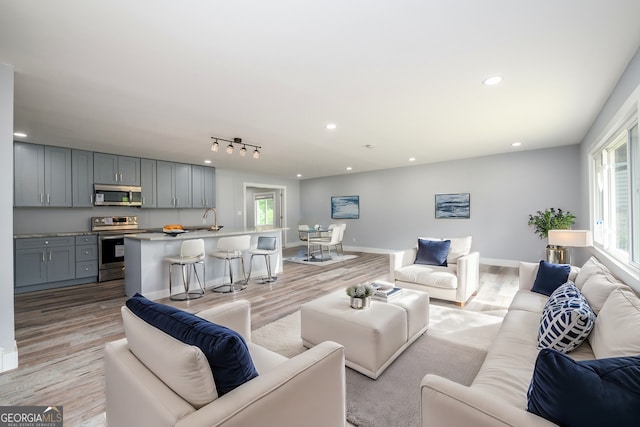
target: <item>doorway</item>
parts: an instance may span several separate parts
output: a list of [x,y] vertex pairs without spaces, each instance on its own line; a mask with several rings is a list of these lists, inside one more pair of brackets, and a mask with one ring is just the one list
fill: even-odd
[[[244,207],[245,213],[244,217],[244,227],[272,226],[276,228],[286,228],[286,187],[265,184],[253,183],[244,183]],[[283,230],[282,236],[283,236],[282,246],[285,247],[286,237],[286,230]]]

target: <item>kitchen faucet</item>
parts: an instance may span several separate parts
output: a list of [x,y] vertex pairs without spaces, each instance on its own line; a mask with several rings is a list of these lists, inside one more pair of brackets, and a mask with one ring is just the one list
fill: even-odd
[[214,226],[211,227],[212,230],[217,231],[222,227],[218,227],[217,218],[217,212],[215,208],[207,208],[204,213],[203,218],[203,223],[205,222],[209,212],[212,211],[213,211],[214,215]]

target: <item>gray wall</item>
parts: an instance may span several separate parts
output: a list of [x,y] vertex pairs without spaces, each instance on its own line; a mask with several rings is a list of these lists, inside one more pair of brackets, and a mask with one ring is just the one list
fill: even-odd
[[[444,237],[473,236],[472,250],[478,250],[484,263],[514,265],[516,260],[537,261],[544,257],[546,242],[537,238],[527,223],[529,213],[554,207],[576,212],[580,209],[579,156],[578,144],[557,148],[527,151],[380,171],[307,180],[301,181],[301,222],[306,224],[346,222],[345,245],[352,247],[398,250],[413,246],[418,236]],[[435,193],[470,193],[470,219],[434,219]],[[330,196],[358,195],[360,199],[360,219],[330,220]]]
[[[635,109],[637,118],[640,105],[640,48],[636,53],[623,73],[609,97],[580,146],[580,174],[582,191],[581,210],[581,216],[585,221],[580,223],[583,228],[588,228],[590,224],[589,191],[589,175],[590,159],[589,154],[594,147],[604,140],[609,132],[621,125],[627,114]],[[640,281],[637,276],[637,272],[629,271],[623,268],[613,260],[608,258],[604,253],[594,248],[581,252],[581,261],[586,260],[590,255],[594,255],[604,263],[620,278],[640,292]]]
[[[6,184],[0,187],[0,216],[6,229],[12,229],[13,173],[13,156],[5,153],[13,153],[13,113],[14,91],[14,72],[13,67],[5,64],[0,64],[0,117],[0,147],[5,147],[4,155],[0,157],[0,180]],[[3,279],[0,285],[0,349],[0,372],[17,366],[17,353],[14,326],[13,245],[12,235],[5,233],[0,236],[0,271],[3,271]]]

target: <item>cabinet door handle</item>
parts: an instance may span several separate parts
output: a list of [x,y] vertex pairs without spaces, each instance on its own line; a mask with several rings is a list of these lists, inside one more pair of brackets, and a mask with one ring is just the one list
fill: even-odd
[[53,252],[49,251],[49,255],[48,260],[51,261],[52,259],[52,253]]
[[142,197],[142,205],[145,205],[145,197]]
[[43,251],[42,254],[42,261],[44,264],[45,260],[45,251]]
[[123,182],[123,175],[124,174],[120,173],[120,182]]
[[118,182],[118,175],[116,172],[114,175],[114,181],[117,182]]
[[90,203],[92,204],[94,203],[94,199],[93,195],[94,194],[90,195]]
[[42,193],[40,193],[40,204],[43,204],[44,202],[44,198],[43,200],[44,194]]
[[47,204],[50,205],[50,195],[51,194],[47,193]]

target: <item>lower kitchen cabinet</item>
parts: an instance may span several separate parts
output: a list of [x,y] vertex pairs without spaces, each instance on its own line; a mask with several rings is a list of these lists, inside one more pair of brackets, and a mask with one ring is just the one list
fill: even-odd
[[15,289],[17,293],[91,282],[96,282],[98,269],[97,236],[93,235],[81,236],[50,237],[42,238],[15,238]]

